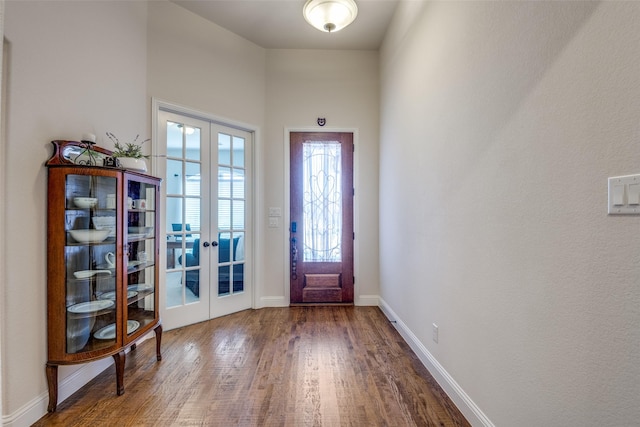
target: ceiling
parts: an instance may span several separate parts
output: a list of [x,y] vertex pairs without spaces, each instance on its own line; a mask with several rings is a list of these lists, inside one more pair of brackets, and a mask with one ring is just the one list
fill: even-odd
[[310,26],[302,16],[302,8],[307,0],[169,0],[174,3],[266,49],[333,49],[356,50],[377,50],[381,44],[396,7],[398,0],[356,0],[358,7],[358,16],[352,24],[337,33],[324,33]]

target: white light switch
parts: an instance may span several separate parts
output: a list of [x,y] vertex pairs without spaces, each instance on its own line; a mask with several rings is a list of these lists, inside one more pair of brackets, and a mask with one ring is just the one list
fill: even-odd
[[281,215],[281,208],[279,207],[269,207],[269,217],[280,217]]
[[633,215],[640,215],[640,175],[627,175],[629,176],[612,177],[608,179],[608,214]]
[[276,217],[270,217],[269,220],[269,227],[272,228],[278,228],[279,226],[279,219]]
[[639,205],[640,203],[640,183],[638,184],[629,184],[628,187],[628,204],[631,205]]
[[624,191],[625,185],[621,184],[618,184],[613,186],[613,206],[623,206],[624,204]]

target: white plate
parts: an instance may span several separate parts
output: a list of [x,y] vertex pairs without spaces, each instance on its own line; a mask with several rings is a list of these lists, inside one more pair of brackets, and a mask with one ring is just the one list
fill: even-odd
[[134,261],[128,261],[128,268],[134,267],[139,265],[144,263],[142,262],[144,261],[138,261],[132,260]]
[[92,301],[80,303],[69,307],[68,310],[70,312],[79,314],[95,312],[101,310],[113,307],[115,305],[114,301],[110,300],[95,300],[97,301]]
[[93,276],[97,274],[106,274],[111,275],[111,271],[109,270],[80,270],[82,271],[77,271],[73,273],[76,278],[81,279],[85,279]]
[[[100,295],[98,298],[102,300],[115,300],[116,298],[116,292],[114,291],[109,291],[111,292],[106,292]],[[137,291],[129,290],[127,293],[127,298],[131,298],[137,295],[138,293]]]
[[143,284],[136,284],[128,286],[127,290],[131,291],[135,291],[142,292],[146,291],[153,290],[153,285],[149,284]]
[[132,234],[128,234],[128,238],[129,240],[136,239],[140,239],[146,236],[146,234],[144,233],[134,233]]
[[[93,334],[96,339],[106,340],[110,339],[114,339],[116,335],[115,331],[116,327],[116,323],[114,323],[102,328]],[[131,334],[138,329],[140,325],[137,321],[133,320],[129,320],[127,323],[127,334]]]

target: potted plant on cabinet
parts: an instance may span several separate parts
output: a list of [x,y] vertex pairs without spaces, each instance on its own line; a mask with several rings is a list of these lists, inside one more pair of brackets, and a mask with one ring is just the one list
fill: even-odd
[[106,135],[114,144],[115,149],[112,154],[112,157],[117,158],[122,168],[145,172],[147,171],[147,167],[145,159],[149,158],[149,156],[143,154],[142,145],[143,144],[151,139],[147,139],[137,143],[139,136],[138,134],[132,143],[121,143],[115,135],[107,131]]

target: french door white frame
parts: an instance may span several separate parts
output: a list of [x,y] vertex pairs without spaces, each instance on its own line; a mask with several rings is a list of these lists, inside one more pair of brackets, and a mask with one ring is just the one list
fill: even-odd
[[[252,134],[252,142],[247,149],[250,153],[249,157],[250,161],[245,166],[250,175],[250,190],[247,194],[246,203],[246,223],[247,231],[246,235],[247,247],[250,254],[245,265],[245,281],[246,291],[250,292],[251,308],[256,308],[258,292],[256,288],[255,273],[257,264],[261,266],[257,249],[259,242],[255,219],[260,217],[256,211],[260,205],[258,198],[260,194],[256,186],[256,176],[259,176],[258,163],[254,160],[259,153],[259,129],[254,126],[231,120],[155,98],[152,98],[152,155],[151,168],[154,175],[158,176],[159,170],[158,157],[156,153],[163,152],[159,147],[160,136],[158,132],[159,127],[158,118],[160,112],[164,111],[218,124],[232,128],[238,129]],[[165,276],[161,275],[159,283],[159,289],[161,296],[166,294]],[[159,269],[166,272],[166,256],[161,256]],[[166,310],[166,298],[161,298],[160,310],[161,314]],[[159,235],[162,242],[166,241],[166,232],[164,226]],[[161,211],[160,218],[161,225],[165,223],[164,215]]]

